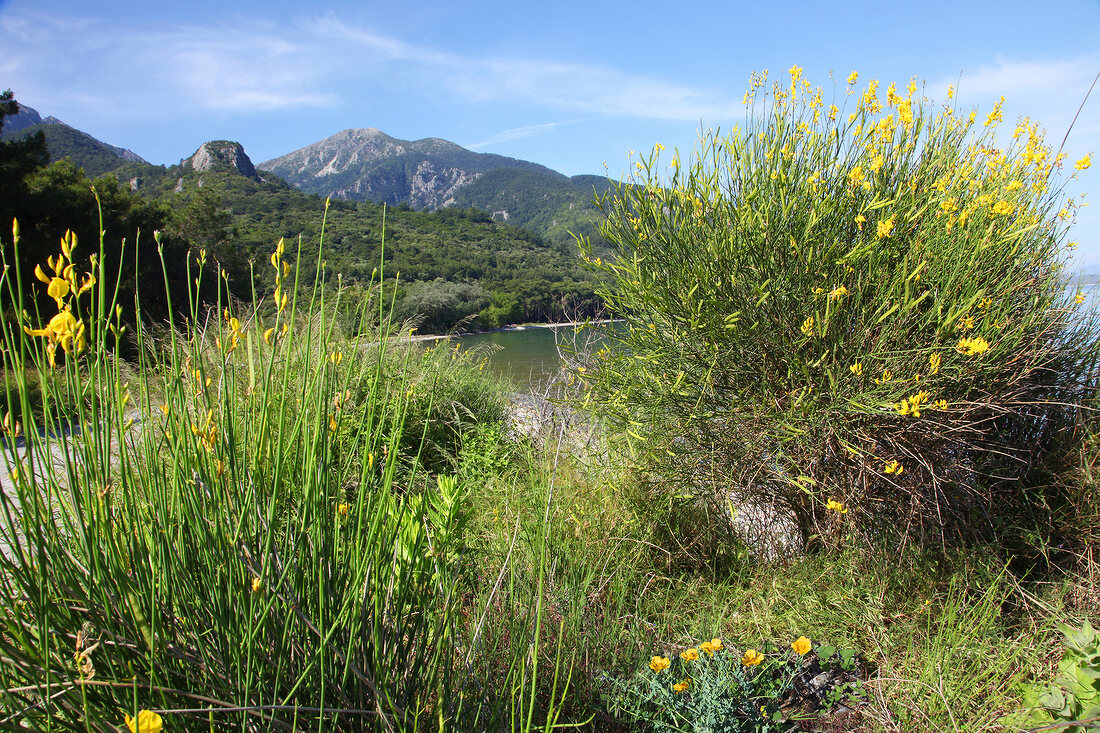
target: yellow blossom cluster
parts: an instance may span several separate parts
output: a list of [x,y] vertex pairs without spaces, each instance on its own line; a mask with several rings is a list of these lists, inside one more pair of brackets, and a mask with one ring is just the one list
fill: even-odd
[[[61,254],[47,258],[47,265],[53,273],[48,276],[40,265],[35,267],[35,277],[47,286],[47,293],[56,303],[59,312],[44,327],[36,330],[24,325],[24,331],[28,336],[46,338],[46,352],[51,367],[56,367],[56,350],[59,345],[65,353],[80,354],[85,348],[85,324],[72,313],[73,300],[94,286],[97,280],[92,273],[86,273],[79,279],[71,256],[77,245],[77,236],[69,230],[61,241]],[[13,228],[18,243],[18,223]],[[94,268],[96,258],[93,254],[92,263]]]
[[921,406],[929,401],[929,393],[926,391],[922,391],[905,398],[895,404],[895,408],[901,415],[906,416],[921,417]]
[[977,337],[965,337],[960,339],[956,345],[956,349],[967,356],[981,355],[990,349],[990,344],[983,338],[979,336]]
[[[238,346],[240,340],[243,336],[239,319],[231,315],[229,309],[225,307],[223,314],[229,333],[228,344],[226,348],[226,353],[232,353]],[[219,337],[215,339],[218,348],[222,348],[223,345]]]
[[197,425],[192,425],[191,430],[194,435],[199,438],[200,442],[208,452],[213,452],[216,446],[218,432],[218,428],[213,419],[213,409],[207,411],[205,422],[201,428]]

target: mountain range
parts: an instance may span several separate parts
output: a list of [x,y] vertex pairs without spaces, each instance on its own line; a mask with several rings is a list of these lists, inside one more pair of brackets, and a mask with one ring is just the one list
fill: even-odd
[[[210,141],[179,163],[182,170],[232,169],[257,181],[277,176],[304,193],[346,200],[404,205],[417,210],[433,211],[448,207],[475,208],[489,213],[493,219],[529,229],[559,244],[571,241],[574,233],[597,238],[600,215],[592,200],[610,185],[605,177],[592,175],[566,176],[537,163],[499,155],[474,152],[439,137],[411,141],[394,138],[375,128],[348,129],[254,167],[239,142]],[[5,118],[2,139],[20,139],[42,131],[52,160],[68,158],[91,177],[114,172],[137,192],[154,181],[158,188],[168,168],[151,165],[128,149],[107,144],[54,118],[40,116],[36,110],[22,105],[18,114]]]

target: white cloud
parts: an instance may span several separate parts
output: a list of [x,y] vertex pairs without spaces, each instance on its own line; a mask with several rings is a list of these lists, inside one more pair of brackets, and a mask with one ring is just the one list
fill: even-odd
[[584,119],[569,120],[537,124],[512,128],[497,132],[485,140],[476,143],[468,144],[464,147],[474,150],[497,144],[551,133],[558,127],[585,121]]
[[310,26],[318,35],[330,41],[346,41],[365,55],[364,62],[400,62],[402,69],[415,75],[423,88],[440,87],[471,102],[515,102],[589,114],[689,121],[724,119],[742,112],[740,100],[726,99],[718,92],[626,73],[603,65],[572,63],[532,58],[485,57],[444,52],[380,35],[374,31],[345,24],[331,14],[312,22]]

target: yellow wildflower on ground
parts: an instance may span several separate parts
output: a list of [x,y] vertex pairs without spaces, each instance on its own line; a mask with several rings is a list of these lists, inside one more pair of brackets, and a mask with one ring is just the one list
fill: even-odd
[[879,385],[887,383],[891,381],[893,376],[892,373],[889,369],[885,369],[883,373],[881,378],[877,378],[874,380],[876,385]]
[[717,651],[721,651],[724,647],[720,638],[715,637],[709,641],[705,641],[700,644],[699,649],[711,656]]
[[960,352],[968,356],[974,356],[983,354],[990,349],[990,345],[983,337],[978,336],[974,337],[965,337],[960,339],[955,348]]
[[830,292],[829,298],[833,300],[837,300],[849,295],[851,294],[843,284]]
[[1011,215],[1015,210],[1015,206],[1003,200],[999,200],[992,208],[993,213],[1001,215]]
[[829,499],[827,502],[826,507],[827,510],[835,511],[841,514],[845,514],[849,511],[842,502],[837,501],[833,499]]
[[803,656],[811,650],[812,644],[808,638],[804,636],[800,636],[796,641],[791,644],[791,647],[798,655]]
[[764,655],[756,650],[750,649],[745,652],[742,658],[742,664],[746,666],[753,666],[758,665],[764,660]]
[[161,733],[163,726],[162,720],[160,715],[150,710],[143,710],[138,713],[137,719],[133,718],[128,714],[125,714],[125,724],[131,733]]
[[947,401],[943,399],[939,399],[933,403],[933,407],[938,410],[945,410],[949,407]]
[[699,660],[699,654],[697,648],[691,648],[684,651],[680,654],[682,660],[686,662],[691,662]]
[[348,515],[350,508],[350,503],[343,502],[337,505],[337,512],[341,517],[345,517]]
[[800,329],[803,334],[807,336],[812,336],[814,332],[814,318],[811,316],[805,319]]
[[900,476],[904,471],[904,467],[896,460],[892,460],[887,462],[884,468],[885,473]]
[[690,679],[686,678],[679,683],[675,684],[672,688],[675,693],[680,694],[686,691],[689,687]]
[[254,577],[251,583],[251,588],[253,593],[257,593],[261,590],[263,586],[263,582],[260,577]]
[[942,360],[941,354],[937,352],[930,355],[929,359],[930,367],[930,374],[935,375],[939,373]]
[[861,376],[863,372],[863,366],[861,362],[857,362],[852,364],[849,368],[851,373],[857,376]]
[[653,672],[658,673],[666,669],[668,669],[671,663],[668,658],[657,656],[653,656],[649,665]]

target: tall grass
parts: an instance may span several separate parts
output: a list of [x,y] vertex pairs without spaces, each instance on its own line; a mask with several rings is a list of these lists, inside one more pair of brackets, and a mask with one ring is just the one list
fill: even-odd
[[[9,405],[0,533],[0,726],[47,730],[113,731],[145,710],[157,711],[167,729],[252,730],[403,730],[490,725],[511,715],[510,729],[530,729],[539,668],[523,654],[513,654],[504,690],[484,690],[472,677],[458,612],[469,492],[450,464],[468,427],[501,418],[502,393],[466,362],[447,366],[399,342],[382,302],[360,303],[374,327],[358,335],[342,334],[335,317],[343,293],[305,287],[282,241],[271,256],[276,289],[256,296],[253,309],[224,301],[205,311],[194,301],[181,305],[185,318],[155,329],[140,321],[140,303],[121,304],[105,272],[76,273],[68,264],[78,243],[70,237],[39,277],[55,299],[58,313],[2,315]],[[200,251],[187,266],[191,293],[220,274]],[[5,268],[4,284],[20,307],[25,274]],[[57,378],[41,381],[41,408],[31,402],[33,369]],[[568,687],[567,667],[550,690]],[[536,623],[531,648],[545,645]],[[132,363],[121,358],[124,347],[138,355]]]

